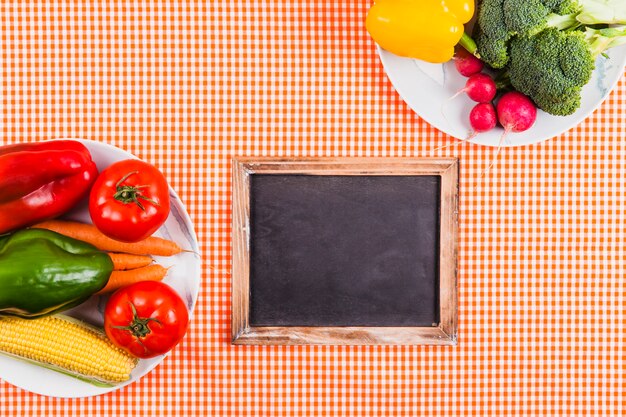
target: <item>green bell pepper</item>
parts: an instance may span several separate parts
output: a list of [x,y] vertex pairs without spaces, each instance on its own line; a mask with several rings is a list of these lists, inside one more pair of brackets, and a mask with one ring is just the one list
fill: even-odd
[[32,318],[48,315],[69,309],[85,301],[93,294],[105,286],[113,269],[113,262],[107,253],[99,250],[90,244],[45,229],[24,229],[0,237],[0,315],[11,315]]

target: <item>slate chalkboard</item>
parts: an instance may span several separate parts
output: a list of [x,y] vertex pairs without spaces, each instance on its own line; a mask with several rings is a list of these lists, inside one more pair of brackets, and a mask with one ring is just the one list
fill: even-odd
[[232,324],[233,344],[456,344],[456,224],[458,189],[458,165],[455,159],[387,159],[375,161],[344,158],[338,159],[290,160],[287,159],[235,159],[233,167],[233,259]]
[[438,288],[439,230],[438,226],[440,181],[438,176],[316,176],[290,175],[254,175],[251,179],[250,199],[251,203],[250,322],[251,326],[430,326],[439,324]]

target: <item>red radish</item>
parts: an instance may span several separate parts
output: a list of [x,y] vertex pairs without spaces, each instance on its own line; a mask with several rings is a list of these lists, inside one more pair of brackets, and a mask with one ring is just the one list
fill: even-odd
[[470,124],[475,132],[480,133],[488,131],[492,129],[496,126],[497,122],[497,118],[495,109],[491,102],[487,103],[479,103],[474,106],[469,115]]
[[465,92],[470,99],[479,103],[487,103],[493,100],[497,91],[496,85],[492,77],[483,73],[478,73],[469,77],[464,88],[460,90],[449,99],[452,99]]
[[489,171],[493,164],[493,160],[497,158],[501,149],[504,140],[508,133],[513,132],[518,133],[528,130],[535,122],[537,114],[537,110],[535,104],[525,95],[516,91],[510,91],[501,96],[497,104],[496,109],[498,120],[505,130],[500,139],[496,153],[493,158],[486,171]]
[[475,56],[467,51],[465,48],[459,47],[456,52],[453,59],[454,60],[454,64],[458,72],[463,76],[468,77],[474,74],[481,72],[484,66],[483,62]]
[[509,132],[522,132],[532,127],[536,119],[537,113],[536,105],[525,95],[516,91],[512,91],[504,94],[497,103],[497,110],[498,120],[505,130],[505,134]]
[[[495,127],[497,123],[497,118],[495,109],[492,103],[478,103],[472,109],[469,116],[469,120],[473,130],[469,135],[469,136],[456,142],[457,144],[471,140],[479,133],[487,132]],[[433,151],[435,151],[446,148],[453,144],[449,144],[434,149]]]

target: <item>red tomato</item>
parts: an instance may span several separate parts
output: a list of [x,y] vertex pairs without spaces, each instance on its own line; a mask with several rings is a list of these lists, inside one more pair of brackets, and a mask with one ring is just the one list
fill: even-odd
[[189,319],[187,307],[181,297],[167,284],[157,281],[142,281],[122,288],[113,293],[107,302],[104,313],[104,326],[106,334],[112,342],[132,355],[139,358],[149,358],[164,354],[172,349],[181,341],[187,329]]
[[89,200],[89,212],[94,225],[104,234],[111,238],[126,242],[137,242],[150,236],[164,223],[170,213],[170,201],[168,184],[164,176],[157,168],[150,164],[136,159],[127,159],[112,164],[101,172],[91,189]]

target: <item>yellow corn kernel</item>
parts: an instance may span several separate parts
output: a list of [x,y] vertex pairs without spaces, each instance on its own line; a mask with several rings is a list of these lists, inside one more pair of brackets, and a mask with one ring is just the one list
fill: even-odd
[[130,378],[130,374],[138,360],[112,344],[105,334],[98,329],[74,319],[60,315],[54,315],[35,319],[25,319],[14,317],[0,317],[0,352],[34,362],[41,365],[94,383],[107,384],[114,384],[126,381]]

